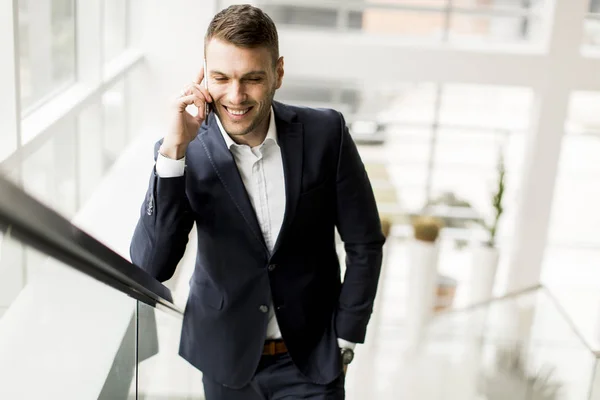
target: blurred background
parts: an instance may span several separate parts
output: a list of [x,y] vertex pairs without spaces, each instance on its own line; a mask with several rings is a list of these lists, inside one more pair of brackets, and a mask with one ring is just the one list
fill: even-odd
[[[291,104],[331,108],[343,112],[369,174],[388,236],[379,293],[367,344],[360,346],[348,377],[348,399],[598,399],[596,363],[600,339],[600,0],[264,0],[250,2],[266,11],[278,26],[286,75],[275,99]],[[127,260],[130,242],[153,164],[153,145],[167,130],[167,104],[195,75],[203,63],[203,36],[213,14],[234,2],[219,0],[6,0],[0,7],[0,175]],[[13,236],[6,227],[0,233],[0,392],[16,398],[95,398],[202,399],[201,378],[176,355],[180,319],[154,314],[154,308],[124,296]],[[193,239],[175,277],[165,284],[182,309],[185,304],[195,249]],[[139,357],[140,337],[147,307],[151,326],[157,325],[162,350],[146,360]],[[36,356],[49,362],[35,368],[23,352],[41,331],[49,332]],[[125,343],[138,350],[137,358],[117,373]],[[51,382],[56,376],[78,377],[65,393]],[[63,357],[72,353],[72,362],[90,366],[77,370]],[[434,237],[419,237],[418,230],[434,228]],[[36,389],[24,384],[35,380],[44,397],[36,397]],[[97,342],[75,340],[91,334]],[[79,350],[97,349],[84,357]],[[53,355],[45,354],[57,342]]]

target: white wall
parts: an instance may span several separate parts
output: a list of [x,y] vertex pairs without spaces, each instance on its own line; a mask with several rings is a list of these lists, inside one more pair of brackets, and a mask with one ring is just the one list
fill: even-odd
[[137,21],[140,44],[146,58],[143,76],[138,83],[141,87],[134,93],[138,99],[135,105],[141,112],[133,114],[140,118],[139,123],[155,135],[163,132],[166,126],[169,101],[173,100],[186,85],[193,79],[203,64],[203,42],[206,29],[216,10],[216,1],[182,0],[171,2],[156,0],[133,0],[132,10],[143,10],[144,16]]

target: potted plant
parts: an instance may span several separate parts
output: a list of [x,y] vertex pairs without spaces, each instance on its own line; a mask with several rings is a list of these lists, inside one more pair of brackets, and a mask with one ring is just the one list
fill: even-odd
[[423,330],[433,314],[436,299],[437,269],[439,254],[439,244],[438,239],[443,223],[439,218],[428,216],[417,216],[412,219],[412,223],[414,235],[409,244],[409,267],[408,302],[407,317],[409,333],[409,340],[418,341],[422,335]]
[[491,222],[487,223],[484,221],[480,223],[484,227],[486,234],[486,239],[481,243],[477,243],[472,250],[471,290],[470,303],[476,303],[488,300],[492,297],[493,289],[499,258],[499,252],[496,245],[496,238],[500,219],[504,211],[503,205],[503,201],[505,190],[505,167],[502,153],[500,153],[497,170],[497,175],[496,188],[492,197],[493,216]]

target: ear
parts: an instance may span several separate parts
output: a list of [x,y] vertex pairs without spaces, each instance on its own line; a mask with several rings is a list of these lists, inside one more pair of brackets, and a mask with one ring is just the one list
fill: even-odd
[[276,71],[276,89],[278,89],[281,87],[284,74],[284,59],[285,58],[281,57],[277,60]]

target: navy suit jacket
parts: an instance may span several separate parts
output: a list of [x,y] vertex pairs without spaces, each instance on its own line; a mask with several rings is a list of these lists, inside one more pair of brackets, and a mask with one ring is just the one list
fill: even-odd
[[[261,357],[269,315],[262,306],[271,306],[271,297],[281,332],[293,362],[306,377],[315,383],[326,384],[338,377],[342,370],[337,338],[363,344],[373,307],[381,266],[384,238],[372,189],[363,164],[341,114],[337,111],[296,107],[274,102],[273,107],[284,167],[286,207],[283,224],[272,255],[267,249],[254,211],[232,155],[228,149],[212,113],[187,150],[185,176],[173,178],[160,178],[153,172],[130,249],[132,261],[160,281],[170,279],[183,254],[194,222],[198,233],[198,251],[181,333],[180,355],[209,377],[229,387],[240,388],[251,380]],[[347,270],[342,286],[335,241],[336,226],[345,245]],[[155,147],[156,158],[160,142]]]

